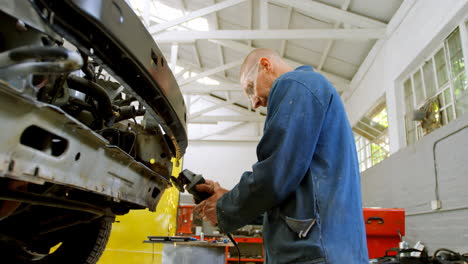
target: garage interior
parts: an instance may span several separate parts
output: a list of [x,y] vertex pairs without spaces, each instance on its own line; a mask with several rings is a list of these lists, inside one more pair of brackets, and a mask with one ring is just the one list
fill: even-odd
[[[188,113],[189,146],[182,165],[219,182],[228,189],[234,187],[243,171],[250,169],[256,159],[255,148],[261,138],[266,109],[253,110],[239,87],[239,71],[243,58],[255,47],[265,47],[274,49],[293,66],[310,65],[329,79],[340,93],[354,131],[361,169],[363,201],[365,207],[405,208],[406,231],[405,240],[413,245],[420,240],[431,252],[439,248],[449,248],[461,253],[468,251],[467,165],[468,135],[466,130],[468,97],[466,80],[458,89],[453,68],[443,69],[446,58],[450,65],[467,58],[468,40],[466,25],[468,6],[466,1],[368,1],[364,0],[282,1],[161,1],[129,1],[144,22],[173,68],[187,104]],[[432,98],[439,98],[444,89],[450,89],[452,97],[457,89],[464,91],[452,105],[438,101],[441,112],[440,126],[429,134],[410,116],[412,109],[419,108]],[[444,85],[434,79],[446,74],[441,71],[447,71],[449,76]],[[465,80],[466,68],[460,78]],[[187,204],[191,200],[182,198]]]
[[[225,189],[231,189],[238,183],[243,172],[251,170],[257,160],[256,149],[262,137],[267,113],[266,106],[254,109],[239,83],[241,65],[247,55],[256,48],[269,48],[274,50],[293,68],[308,64],[332,83],[341,97],[354,135],[361,176],[362,197],[366,226],[375,225],[377,229],[368,230],[367,239],[377,239],[374,245],[369,245],[370,258],[376,259],[385,255],[411,257],[413,262],[370,262],[375,263],[468,263],[468,70],[464,63],[468,60],[468,0],[178,0],[125,0],[158,45],[173,74],[185,101],[188,144],[185,155],[179,160],[173,159],[172,175],[176,176],[185,169],[220,183]],[[192,195],[172,187],[165,190],[154,213],[147,209],[131,211],[127,214],[116,216],[108,242],[97,264],[232,263],[264,263],[261,219],[233,233],[240,250],[240,255],[230,240],[217,229],[196,216]],[[423,253],[398,251],[409,248],[424,250],[430,257],[442,248],[447,262],[418,262]],[[143,120],[137,117],[135,123]]]

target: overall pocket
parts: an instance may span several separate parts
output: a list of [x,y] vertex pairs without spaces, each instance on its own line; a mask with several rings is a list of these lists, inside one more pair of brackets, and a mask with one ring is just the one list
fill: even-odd
[[302,263],[307,264],[311,263],[318,264],[326,261],[323,248],[321,242],[320,230],[318,227],[318,223],[315,218],[299,219],[286,216],[278,212],[268,215],[268,220],[265,227],[264,242],[269,255],[269,263]]
[[316,219],[315,218],[302,220],[293,218],[287,216],[283,216],[283,218],[289,228],[298,235],[298,237],[302,239],[307,237],[307,236],[312,228],[315,224],[316,223]]

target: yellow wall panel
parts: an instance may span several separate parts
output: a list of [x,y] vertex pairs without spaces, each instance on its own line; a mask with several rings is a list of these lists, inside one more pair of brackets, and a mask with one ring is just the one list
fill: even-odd
[[[144,244],[142,240],[146,240],[148,235],[163,236],[174,236],[176,229],[177,210],[179,193],[175,187],[166,190],[158,204],[156,212],[151,212],[148,210],[133,210],[123,216],[118,216],[113,225],[110,238],[105,250],[98,264],[158,264],[162,263],[162,244]],[[180,167],[173,166],[173,175],[177,176],[180,171]]]

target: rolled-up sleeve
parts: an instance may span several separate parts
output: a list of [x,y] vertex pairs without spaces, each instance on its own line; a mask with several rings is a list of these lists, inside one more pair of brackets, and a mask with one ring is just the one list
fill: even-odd
[[268,113],[263,136],[257,148],[258,161],[252,166],[252,172],[244,172],[239,182],[232,190],[221,197],[217,203],[218,225],[222,232],[229,233],[249,223],[262,213],[278,205],[297,189],[310,166],[326,113],[326,106],[303,84],[292,79],[286,79],[275,82],[268,103]]

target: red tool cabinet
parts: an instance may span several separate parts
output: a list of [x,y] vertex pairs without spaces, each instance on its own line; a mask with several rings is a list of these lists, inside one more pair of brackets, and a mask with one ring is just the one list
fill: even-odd
[[177,227],[176,234],[179,235],[185,235],[194,234],[193,229],[193,212],[194,206],[192,205],[180,205],[178,210],[177,221]]
[[[368,250],[370,259],[382,257],[385,255],[385,251],[389,249],[398,247],[400,240],[400,235],[405,236],[405,214],[404,209],[397,208],[393,209],[389,208],[363,208],[364,220],[365,224]],[[193,205],[182,205],[179,206],[177,226],[177,235],[187,235],[194,234],[193,229]],[[262,243],[261,238],[252,238],[252,240],[245,240],[245,238],[237,238],[235,239],[242,243]],[[252,261],[263,261],[260,259],[256,259]]]
[[363,210],[366,229],[367,244],[370,259],[375,258],[383,257],[387,249],[398,247],[400,240],[400,235],[405,236],[405,214],[404,209],[398,208],[393,209],[387,208],[364,208]]

